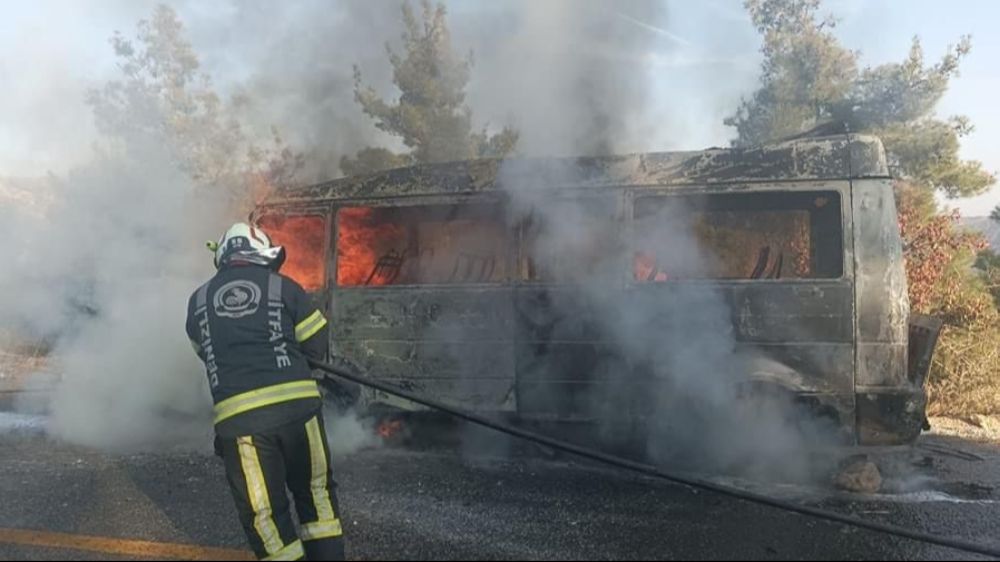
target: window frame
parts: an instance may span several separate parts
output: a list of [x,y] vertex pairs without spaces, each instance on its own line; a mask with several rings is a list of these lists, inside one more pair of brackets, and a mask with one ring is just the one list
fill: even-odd
[[[328,277],[329,289],[337,291],[379,290],[384,291],[402,290],[488,288],[509,287],[511,283],[510,279],[494,282],[454,283],[403,283],[384,285],[341,285],[337,282],[338,250],[340,222],[339,213],[341,209],[361,207],[380,208],[399,208],[465,206],[496,206],[500,209],[502,221],[506,222],[509,203],[507,198],[498,193],[473,195],[424,195],[404,197],[356,199],[337,201],[330,210],[331,220],[331,244],[328,250],[331,266],[330,274]],[[516,226],[507,224],[505,230],[504,271],[511,272],[514,265],[511,246],[515,244]]]
[[[651,287],[684,283],[724,285],[744,285],[764,283],[814,285],[851,281],[854,277],[853,226],[851,222],[851,185],[849,180],[813,181],[675,185],[663,186],[627,185],[600,188],[554,188],[543,194],[546,201],[593,199],[608,199],[615,207],[618,232],[627,250],[618,259],[619,278],[607,279],[607,284],[629,287]],[[525,223],[509,221],[511,203],[509,194],[502,192],[489,193],[399,196],[338,200],[325,207],[329,222],[329,236],[327,240],[327,289],[338,291],[365,290],[409,290],[432,289],[568,287],[570,282],[522,279],[520,265],[525,253]],[[677,197],[681,198],[782,193],[835,193],[839,200],[842,263],[839,277],[759,279],[679,279],[656,283],[639,282],[634,279],[632,254],[635,250],[635,206],[638,199]],[[344,286],[337,284],[337,242],[339,234],[339,209],[357,207],[483,206],[498,205],[507,224],[505,267],[508,272],[507,280],[496,282],[371,285]]]
[[[329,257],[331,253],[331,230],[332,220],[330,212],[330,205],[301,205],[279,206],[281,205],[263,207],[253,214],[250,219],[252,223],[259,225],[261,221],[274,216],[280,216],[286,219],[292,218],[309,217],[322,218],[325,223],[322,253],[322,265],[324,269],[323,275],[324,283],[318,288],[314,290],[306,289],[307,293],[314,294],[324,293],[330,288],[331,278],[331,263]],[[265,227],[260,227],[266,231]]]
[[636,281],[630,265],[626,275],[626,284],[630,287],[650,287],[683,284],[745,285],[762,284],[789,284],[812,285],[845,282],[853,279],[853,228],[850,221],[851,205],[851,183],[846,181],[820,181],[777,183],[773,182],[709,185],[700,185],[647,188],[640,186],[625,187],[628,193],[626,238],[630,257],[636,250],[636,224],[635,211],[638,200],[652,198],[682,198],[724,196],[746,196],[782,193],[813,194],[834,193],[839,200],[841,245],[841,267],[839,276],[802,278],[756,279],[678,279],[659,282]]
[[[627,237],[625,195],[625,190],[616,187],[599,190],[571,190],[567,189],[553,190],[551,194],[547,194],[544,200],[547,204],[556,204],[563,202],[576,203],[584,200],[597,201],[606,200],[614,214],[614,221],[617,227],[616,234],[626,247],[630,246],[630,241]],[[523,260],[528,259],[527,238],[527,224],[520,220],[517,225],[517,240],[516,255],[514,259],[516,275],[512,279],[513,285],[526,288],[551,287],[569,287],[575,285],[569,281],[557,281],[542,279],[533,280],[522,277],[520,266]],[[597,280],[597,284],[620,285],[622,268],[628,263],[627,252],[613,259],[617,262],[615,269],[618,273],[614,276],[604,279]]]

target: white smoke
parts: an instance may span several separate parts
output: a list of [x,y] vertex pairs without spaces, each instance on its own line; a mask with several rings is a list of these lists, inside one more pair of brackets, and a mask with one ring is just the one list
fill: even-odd
[[670,125],[655,117],[659,109],[653,99],[656,69],[649,63],[652,53],[669,54],[682,47],[662,34],[668,22],[666,3],[653,0],[631,0],[612,3],[592,0],[532,1],[507,3],[468,17],[480,25],[458,26],[457,31],[474,42],[479,78],[471,89],[471,101],[486,115],[495,119],[510,118],[521,133],[520,152],[525,155],[589,155],[650,149],[651,132]]
[[381,447],[382,443],[376,433],[373,420],[360,417],[356,411],[341,412],[329,407],[324,410],[325,427],[332,456],[336,459],[342,459],[361,450]]
[[52,203],[37,217],[21,213],[14,222],[4,222],[5,236],[17,241],[0,284],[0,324],[17,326],[23,333],[52,342],[49,369],[62,377],[51,399],[50,431],[55,435],[79,443],[112,448],[133,448],[200,436],[188,419],[205,416],[210,406],[204,374],[183,333],[187,297],[212,268],[200,242],[226,216],[209,192],[199,191],[163,147],[134,140],[128,151],[110,154],[49,183]]
[[[759,39],[737,3],[697,8],[655,0],[600,1],[596,0],[510,0],[503,2],[446,0],[456,51],[473,53],[475,62],[467,95],[477,125],[514,126],[520,130],[523,154],[561,154],[607,150],[606,138],[616,137],[616,152],[725,142],[727,133],[720,121],[757,82]],[[339,158],[371,144],[391,144],[354,102],[352,64],[361,67],[366,81],[387,97],[396,96],[384,47],[387,42],[397,47],[402,29],[399,0],[376,2],[365,0],[270,2],[263,0],[203,2],[165,0],[178,13],[205,70],[225,96],[239,95],[243,103],[242,116],[264,136],[276,125],[288,142],[309,156],[307,180],[326,180],[339,174]],[[63,171],[87,160],[96,132],[83,97],[87,90],[118,74],[106,41],[116,29],[128,33],[140,18],[148,18],[159,0],[96,0],[85,3],[49,0],[7,11],[11,25],[0,34],[0,47],[26,55],[6,59],[0,69],[6,87],[1,91],[0,174],[21,175]]]
[[[655,0],[632,0],[610,3],[593,0],[513,0],[500,3],[448,0],[449,24],[457,53],[472,52],[474,61],[467,97],[477,127],[513,125],[521,132],[520,152],[527,156],[652,150],[671,146],[726,142],[721,119],[756,81],[757,59],[743,60],[735,54],[755,52],[758,39],[748,25],[734,34],[732,21],[705,20],[706,14]],[[343,0],[333,3],[320,0],[280,3],[258,0],[205,3],[171,0],[199,57],[220,93],[238,98],[239,117],[265,139],[274,125],[292,147],[308,156],[303,181],[323,181],[339,175],[339,158],[370,145],[398,147],[398,141],[377,130],[354,100],[352,66],[361,68],[365,81],[389,99],[397,97],[384,47],[388,43],[398,50],[402,27],[399,1]],[[66,164],[83,162],[97,133],[83,98],[87,90],[118,74],[106,40],[117,29],[128,33],[138,19],[150,17],[157,0],[99,0],[82,8],[75,3],[52,0],[65,19],[49,23],[44,7],[13,12],[19,30],[57,24],[52,35],[23,32],[2,45],[32,54],[0,69],[11,74],[10,87],[0,91],[0,105],[9,109],[0,128],[0,146],[17,149],[0,155],[0,173],[12,175],[67,170]],[[696,89],[708,92],[707,96],[691,95]]]
[[[517,0],[495,3],[455,0],[446,2],[456,52],[472,54],[474,62],[467,97],[477,128],[513,126],[521,133],[520,155],[587,154],[653,149],[650,143],[671,139],[671,123],[690,118],[689,111],[656,102],[662,69],[655,57],[678,56],[693,49],[665,30],[669,16],[664,3],[656,0],[632,0],[610,3],[593,0]],[[384,46],[389,43],[398,53],[401,30],[400,1],[345,0],[335,3],[313,0],[280,5],[258,0],[235,3],[213,27],[205,24],[194,27],[195,43],[205,51],[206,68],[227,88],[244,99],[243,115],[262,131],[277,124],[287,142],[307,155],[306,181],[328,180],[339,175],[339,158],[371,145],[402,149],[398,140],[376,129],[354,100],[352,65],[359,66],[367,82],[389,101],[398,98]],[[217,33],[221,26],[238,32]],[[735,105],[739,94],[729,91]],[[410,1],[419,12],[419,0]]]
[[[709,279],[714,257],[707,253],[696,238],[693,219],[699,208],[677,197],[658,210],[647,231],[635,226],[633,247],[628,233],[599,228],[601,217],[593,213],[594,201],[579,197],[555,197],[552,186],[579,184],[583,176],[577,165],[510,161],[502,165],[498,181],[511,197],[511,221],[543,224],[543,235],[533,238],[526,249],[543,273],[562,288],[549,292],[556,324],[550,327],[552,342],[567,338],[559,336],[588,330],[607,348],[605,363],[593,366],[590,390],[581,395],[588,407],[582,414],[598,420],[604,446],[624,447],[637,442],[646,458],[677,468],[732,472],[767,479],[805,479],[813,477],[812,454],[833,442],[834,432],[820,421],[811,419],[796,409],[786,395],[746,394],[753,364],[762,357],[738,345],[730,309],[719,287],[701,281],[641,284],[628,288],[622,283],[622,264],[631,264],[630,247],[641,248],[664,258],[659,264],[679,279]],[[607,198],[608,219],[617,214],[615,199]],[[574,390],[567,385],[549,391],[558,394]],[[558,396],[551,396],[550,404],[558,404]],[[648,421],[637,426],[634,420],[643,418]]]

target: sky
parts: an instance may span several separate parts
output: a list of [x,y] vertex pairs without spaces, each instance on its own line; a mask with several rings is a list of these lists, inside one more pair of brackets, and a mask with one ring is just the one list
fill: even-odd
[[[115,65],[107,40],[116,29],[130,34],[138,20],[149,15],[157,2],[150,0],[45,0],[30,2],[4,1],[0,21],[0,171],[0,176],[27,176],[62,172],[87,158],[96,133],[84,99],[86,92],[114,75]],[[744,96],[754,91],[759,73],[759,40],[738,0],[663,1],[668,15],[664,24],[654,26],[622,14],[613,15],[635,26],[635,33],[652,36],[644,63],[650,74],[649,108],[636,150],[689,150],[726,145],[734,133],[721,122]],[[990,171],[1000,171],[1000,119],[994,99],[1000,90],[1000,35],[992,29],[1000,17],[1000,2],[989,0],[825,0],[822,9],[841,20],[835,32],[845,45],[860,51],[865,65],[900,60],[907,55],[913,35],[922,39],[928,63],[935,60],[964,34],[972,34],[973,48],[938,109],[940,116],[967,115],[977,129],[963,141],[962,156],[982,161]],[[206,3],[189,0],[166,1],[176,7],[206,68],[223,90],[255,74],[254,62],[228,40],[243,31],[234,25],[235,1]],[[477,87],[475,71],[468,100],[492,122],[502,122],[511,115],[483,85]],[[492,4],[475,0],[449,0],[453,25],[457,21],[477,21],[488,26]],[[950,202],[968,216],[988,214],[1000,201],[1000,189],[979,198]],[[459,48],[482,38],[464,37],[460,29],[453,29]],[[490,68],[488,58],[476,67]]]

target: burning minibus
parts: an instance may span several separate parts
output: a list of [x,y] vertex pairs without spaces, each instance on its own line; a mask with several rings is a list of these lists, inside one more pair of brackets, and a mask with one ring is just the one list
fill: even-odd
[[[850,442],[867,446],[909,443],[926,427],[924,382],[940,325],[931,318],[911,316],[892,182],[881,141],[869,136],[840,135],[792,140],[758,147],[578,158],[479,160],[415,166],[276,191],[254,212],[260,225],[289,250],[284,272],[301,282],[329,311],[333,352],[360,366],[370,376],[475,412],[508,416],[526,422],[577,424],[599,423],[602,417],[640,420],[655,413],[657,397],[670,390],[672,357],[696,352],[706,362],[705,377],[717,376],[711,354],[739,358],[740,368],[724,375],[740,388],[785,394],[814,415],[831,420]],[[365,407],[404,411],[414,407],[377,392],[363,393]]]

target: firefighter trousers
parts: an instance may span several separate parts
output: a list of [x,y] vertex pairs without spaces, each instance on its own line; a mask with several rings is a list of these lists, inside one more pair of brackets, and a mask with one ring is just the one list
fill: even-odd
[[[322,415],[318,414],[306,422],[288,425],[269,432],[234,438],[218,438],[217,446],[225,464],[227,476],[243,528],[257,557],[264,560],[343,560],[345,556],[341,522]],[[286,486],[291,491],[300,525],[298,534],[293,520]]]

